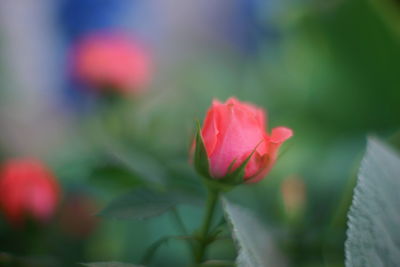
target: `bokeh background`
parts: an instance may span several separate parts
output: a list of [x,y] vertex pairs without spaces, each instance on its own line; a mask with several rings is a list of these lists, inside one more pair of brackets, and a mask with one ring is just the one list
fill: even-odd
[[[169,214],[147,221],[126,221],[110,220],[94,216],[113,198],[145,183],[161,189],[177,189],[191,192],[201,198],[203,193],[189,162],[188,155],[196,118],[202,119],[213,98],[224,100],[232,95],[268,109],[270,128],[281,125],[293,128],[295,135],[283,149],[278,163],[270,175],[257,185],[242,187],[230,193],[230,197],[255,212],[274,236],[276,243],[293,266],[343,266],[347,210],[351,200],[354,179],[365,145],[366,135],[373,134],[396,144],[400,122],[400,4],[397,0],[267,0],[221,0],[217,1],[173,0],[0,0],[0,160],[18,157],[35,157],[46,163],[53,171],[62,187],[62,199],[53,220],[47,225],[36,228],[15,229],[0,216],[0,259],[13,258],[22,266],[73,266],[80,262],[116,260],[138,264],[148,245],[164,235],[178,234],[179,230]],[[93,92],[74,79],[69,61],[75,44],[83,37],[99,31],[121,33],[137,40],[145,47],[151,58],[151,82],[135,97],[93,97]],[[153,261],[153,266],[186,266],[190,260],[186,245],[172,241],[160,249]],[[195,229],[201,215],[202,207],[178,207],[189,229]],[[221,241],[212,248],[211,254],[219,258],[235,259],[235,251],[231,241]]]

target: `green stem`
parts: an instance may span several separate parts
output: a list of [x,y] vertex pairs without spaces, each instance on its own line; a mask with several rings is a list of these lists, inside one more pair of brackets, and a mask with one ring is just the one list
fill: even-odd
[[[186,227],[179,213],[176,208],[173,208],[172,210],[172,214],[175,221],[178,227],[182,234],[188,236],[188,232]],[[187,241],[188,247],[191,252],[194,252],[194,245],[193,240],[189,239]]]
[[203,221],[202,225],[198,234],[199,247],[195,254],[195,263],[196,263],[200,264],[202,261],[206,251],[207,247],[210,242],[209,237],[209,233],[211,224],[215,211],[216,205],[218,201],[219,195],[219,191],[217,190],[208,188],[208,194],[207,198],[205,215]]
[[167,236],[158,240],[149,246],[149,247],[146,252],[141,261],[142,264],[148,265],[151,261],[153,257],[157,251],[162,245],[166,243],[170,240],[172,239],[183,240],[190,239],[193,237],[187,236]]
[[178,227],[182,234],[187,235],[188,235],[188,232],[185,225],[182,220],[176,208],[173,208],[172,211],[172,215]]

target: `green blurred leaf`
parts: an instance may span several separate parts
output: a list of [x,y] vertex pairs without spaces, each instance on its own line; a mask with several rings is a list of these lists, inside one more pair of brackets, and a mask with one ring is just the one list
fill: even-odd
[[266,267],[271,266],[275,267],[286,266],[286,262],[281,256],[279,252],[276,248],[271,237],[266,230],[257,219],[246,209],[235,204],[231,203],[227,200],[223,198],[223,207],[225,212],[225,216],[232,229],[233,237],[235,240],[239,250],[236,262],[238,267],[255,267],[264,266]]
[[390,30],[391,30],[398,36],[396,37],[400,37],[400,5],[398,1],[396,0],[371,0],[369,2],[382,17],[384,21],[385,22],[386,22]]
[[346,250],[346,266],[398,266],[400,259],[400,233],[399,229],[400,217],[400,158],[393,150],[374,138],[369,138],[366,153],[363,159],[358,176],[358,180],[354,192],[353,202],[348,215],[349,220],[348,225],[347,239],[345,244]]
[[149,154],[139,150],[136,147],[129,149],[125,143],[125,145],[117,142],[102,132],[98,133],[99,142],[103,147],[108,156],[110,156],[118,163],[144,181],[142,182],[150,183],[160,186],[164,184],[167,179],[166,171],[162,163],[157,160],[156,158]]
[[115,157],[119,161],[130,170],[138,174],[138,176],[143,178],[147,182],[151,182],[155,184],[164,184],[167,178],[165,174],[166,172],[161,163],[160,163],[155,159],[150,156],[143,153],[140,153],[136,151],[126,151],[122,149],[115,148],[110,151]]
[[119,219],[129,219],[133,220],[140,219],[138,220],[145,219],[160,215],[175,207],[176,205],[184,203],[195,203],[196,199],[190,197],[177,192],[170,191],[166,192],[160,192],[145,188],[139,188],[132,192],[124,195],[111,202],[99,215],[110,218]]
[[90,177],[91,182],[100,186],[113,189],[123,189],[132,188],[143,183],[142,179],[138,177],[130,171],[120,166],[114,165],[102,165],[104,166],[99,166],[92,170]]
[[207,154],[203,139],[201,133],[201,127],[199,122],[197,120],[196,125],[196,144],[194,157],[194,161],[195,169],[196,169],[198,173],[207,178],[211,177],[210,176],[209,167],[209,163]]
[[141,265],[139,265],[141,266],[127,263],[117,262],[96,262],[92,263],[82,263],[82,265],[89,267],[145,267]]

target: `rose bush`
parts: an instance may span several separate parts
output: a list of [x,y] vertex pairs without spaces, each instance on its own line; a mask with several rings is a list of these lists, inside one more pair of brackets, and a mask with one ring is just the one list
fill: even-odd
[[233,171],[239,166],[251,155],[251,156],[245,168],[244,180],[247,182],[255,182],[259,181],[266,176],[276,161],[279,148],[283,142],[292,136],[292,130],[285,127],[275,127],[269,135],[266,130],[266,116],[264,110],[250,103],[242,102],[232,97],[224,103],[214,100],[206,115],[201,132],[209,163],[209,171],[211,176],[216,179],[225,177],[229,172]]

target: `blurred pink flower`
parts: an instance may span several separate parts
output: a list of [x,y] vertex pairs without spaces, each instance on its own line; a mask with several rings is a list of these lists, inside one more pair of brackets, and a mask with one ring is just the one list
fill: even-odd
[[60,193],[59,185],[49,170],[41,162],[34,159],[13,159],[5,162],[2,166],[0,173],[0,207],[6,217],[13,225],[17,226],[22,225],[27,218],[32,218],[41,222],[45,222],[49,220],[53,214],[57,205]]
[[150,80],[151,73],[150,68],[151,62],[149,53],[140,44],[124,35],[117,33],[95,33],[86,36],[77,43],[72,51],[72,65],[74,75],[81,81],[98,90],[106,89],[116,90],[123,93],[129,93],[141,91],[147,86]]

